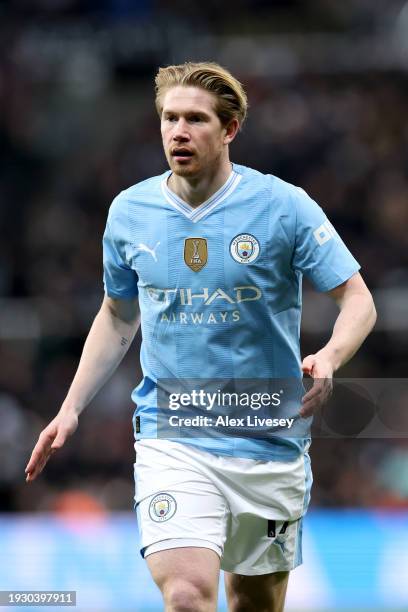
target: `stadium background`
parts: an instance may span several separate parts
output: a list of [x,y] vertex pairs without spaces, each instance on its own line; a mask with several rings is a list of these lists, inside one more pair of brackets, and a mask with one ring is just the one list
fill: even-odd
[[[122,188],[165,170],[151,81],[159,65],[209,58],[224,64],[246,84],[250,105],[248,123],[232,148],[232,160],[278,175],[306,189],[324,208],[362,266],[363,274],[375,297],[379,313],[377,328],[341,376],[375,378],[404,378],[408,364],[408,132],[406,114],[408,103],[408,5],[401,0],[355,0],[194,2],[154,0],[4,0],[0,2],[0,488],[0,589],[77,589],[79,610],[160,610],[158,595],[138,555],[136,527],[132,512],[133,458],[130,391],[139,377],[136,343],[112,380],[83,415],[77,433],[33,485],[25,486],[23,471],[36,436],[57,411],[73,375],[85,335],[102,298],[101,238],[110,201]],[[398,439],[316,439],[312,447],[315,481],[311,510],[306,522],[305,565],[292,575],[288,610],[406,610],[408,606],[408,447],[406,436]],[[305,286],[302,355],[316,350],[327,338],[335,313],[329,301]]]

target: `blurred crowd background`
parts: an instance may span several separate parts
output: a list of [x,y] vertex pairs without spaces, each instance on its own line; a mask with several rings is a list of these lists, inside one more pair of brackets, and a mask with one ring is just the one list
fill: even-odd
[[[226,65],[247,87],[250,105],[249,119],[232,149],[232,160],[277,175],[304,188],[321,205],[362,266],[362,273],[375,297],[379,313],[378,325],[360,352],[339,376],[392,379],[406,377],[408,362],[408,53],[408,7],[403,0],[314,0],[206,2],[151,0],[2,0],[0,10],[0,510],[6,512],[84,510],[130,510],[133,504],[133,446],[131,390],[140,379],[137,340],[114,378],[81,417],[78,432],[52,460],[39,480],[28,487],[24,481],[24,467],[40,430],[57,412],[75,371],[85,336],[103,296],[101,239],[110,202],[125,187],[166,170],[154,104],[153,77],[159,66],[190,60],[212,59]],[[311,450],[315,476],[312,505],[322,507],[408,507],[408,436],[397,439],[315,439]],[[328,299],[306,288],[301,354],[316,351],[327,340],[335,313]]]

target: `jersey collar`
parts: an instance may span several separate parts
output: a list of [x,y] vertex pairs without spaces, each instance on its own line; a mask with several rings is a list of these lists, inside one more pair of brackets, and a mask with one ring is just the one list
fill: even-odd
[[168,203],[172,205],[177,210],[183,214],[191,221],[195,223],[206,216],[217,206],[235,190],[241,179],[242,175],[232,170],[232,171],[227,180],[210,198],[197,207],[193,207],[183,200],[167,187],[167,180],[171,173],[167,173],[161,184],[163,194]]

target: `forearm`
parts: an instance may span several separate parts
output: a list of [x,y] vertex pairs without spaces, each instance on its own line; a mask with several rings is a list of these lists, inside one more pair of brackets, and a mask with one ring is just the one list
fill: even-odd
[[376,311],[371,295],[368,293],[349,295],[343,303],[339,304],[341,309],[334,326],[332,335],[328,343],[318,353],[325,356],[332,363],[334,371],[338,370],[341,366],[348,362],[362,344],[374,326],[376,319]]
[[139,320],[124,321],[113,315],[105,302],[96,316],[85,342],[81,358],[73,381],[61,408],[61,412],[72,411],[79,415],[114,372],[124,357],[136,333],[139,324]]

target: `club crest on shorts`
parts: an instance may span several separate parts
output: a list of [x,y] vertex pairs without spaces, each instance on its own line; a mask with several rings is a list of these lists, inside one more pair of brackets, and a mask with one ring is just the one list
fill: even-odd
[[195,272],[199,271],[206,265],[208,258],[207,239],[198,237],[196,238],[186,238],[184,246],[184,260],[187,266]]
[[248,264],[254,262],[257,258],[260,252],[260,246],[258,241],[252,234],[239,234],[230,242],[230,253],[234,260],[242,264]]
[[166,493],[161,493],[154,496],[151,501],[149,507],[149,515],[151,519],[155,522],[163,522],[168,520],[173,517],[175,513],[177,508],[177,504],[175,499],[173,496]]

